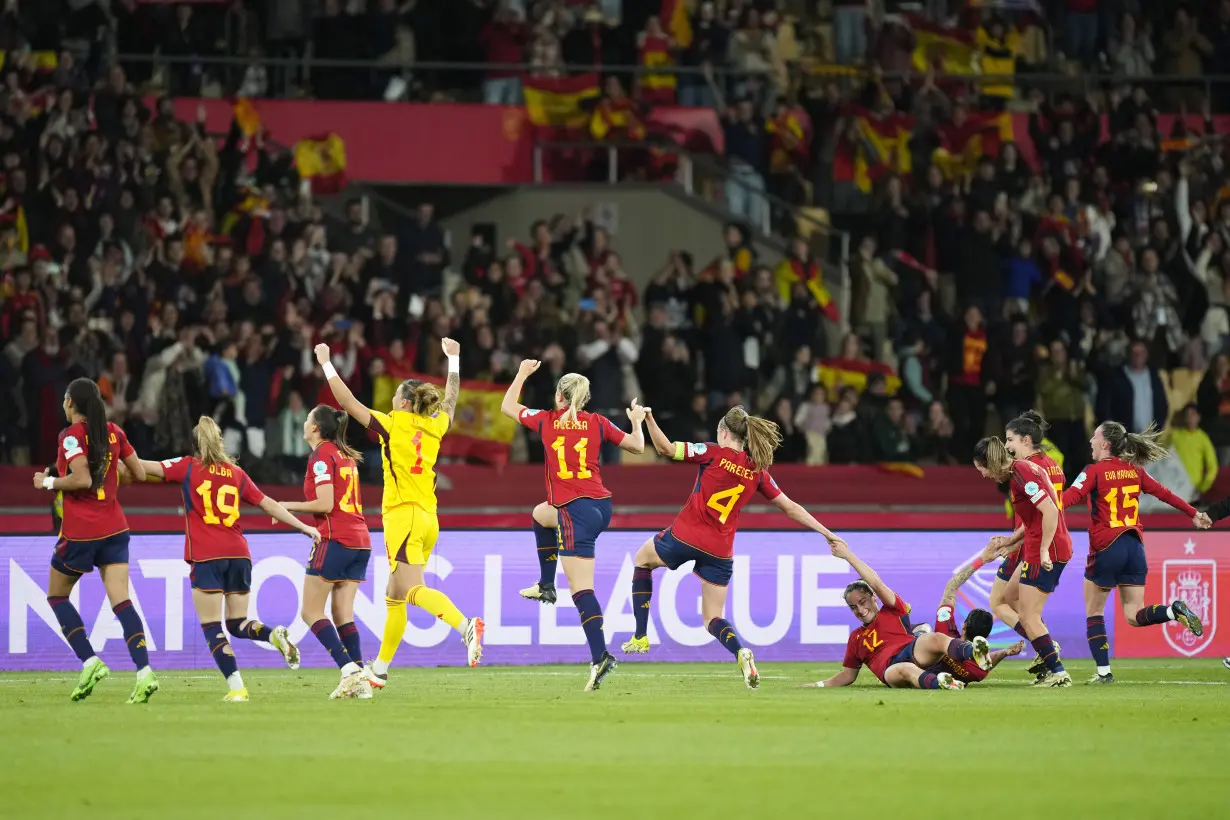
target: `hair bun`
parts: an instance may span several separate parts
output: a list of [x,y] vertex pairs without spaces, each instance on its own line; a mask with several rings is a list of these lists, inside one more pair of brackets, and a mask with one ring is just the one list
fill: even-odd
[[1037,425],[1044,431],[1049,430],[1049,425],[1045,420],[1040,413],[1033,409],[1029,409],[1022,413],[1020,417]]

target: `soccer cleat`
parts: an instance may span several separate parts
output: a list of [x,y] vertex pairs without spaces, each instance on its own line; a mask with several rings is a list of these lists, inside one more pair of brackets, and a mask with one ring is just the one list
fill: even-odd
[[83,668],[76,686],[69,699],[74,702],[83,700],[91,694],[98,683],[109,676],[110,670],[99,658],[95,657],[92,663]]
[[1171,604],[1171,609],[1174,615],[1175,620],[1184,625],[1194,636],[1199,637],[1203,635],[1203,626],[1199,617],[1190,609],[1186,603],[1181,600],[1176,600]]
[[[344,699],[357,697],[361,682],[365,682],[363,672],[359,671],[342,677],[338,685],[329,696],[329,700],[340,699]],[[369,697],[370,695],[370,685],[369,687]]]
[[372,699],[373,695],[372,688],[369,682],[365,679],[361,679],[355,692],[354,697],[357,699]]
[[519,594],[524,598],[532,600],[536,600],[545,605],[552,605],[556,603],[557,599],[556,587],[553,585],[544,585],[540,583],[536,583],[530,587],[520,590]]
[[986,638],[982,636],[976,636],[972,642],[974,649],[974,659],[979,668],[985,671],[989,671],[992,667],[992,663],[990,657],[990,647]]
[[485,623],[480,617],[473,617],[463,622],[462,635],[463,643],[467,646],[468,665],[473,668],[480,664],[482,653],[482,640],[485,630]]
[[1230,657],[1228,657],[1223,659],[1223,666],[1227,668],[1228,669],[1230,669]]
[[1046,685],[1052,688],[1062,688],[1072,686],[1072,680],[1070,674],[1065,671],[1058,673],[1052,673],[1047,679]]
[[625,654],[647,654],[650,649],[650,645],[647,635],[640,637],[633,637],[623,644],[621,648]]
[[1039,686],[1049,685],[1049,680],[1053,674],[1050,671],[1044,668],[1042,672],[1038,673],[1031,685],[1036,687]]
[[965,682],[956,679],[949,673],[937,673],[937,680],[940,689],[947,690],[960,690],[965,688]]
[[160,683],[151,670],[144,678],[138,677],[132,693],[126,703],[133,704],[137,704],[148,703],[150,697],[160,689]]
[[231,690],[222,698],[223,702],[234,703],[245,703],[249,701],[249,695],[247,687],[237,690]]
[[281,653],[290,670],[297,670],[300,665],[300,653],[296,645],[290,641],[288,630],[284,625],[273,628],[269,642]]
[[759,684],[759,676],[755,665],[752,651],[747,648],[743,648],[738,651],[737,660],[748,688],[754,690],[758,688]]
[[597,663],[591,664],[590,675],[584,691],[595,691],[599,689],[602,682],[607,675],[617,668],[618,663],[614,656],[608,652],[604,652],[603,658]]
[[[1028,669],[1028,673],[1035,675],[1040,677],[1047,668],[1045,662],[1037,652]],[[1061,649],[1059,642],[1053,640],[1053,643],[1057,657],[1060,657]]]
[[363,666],[363,672],[367,681],[372,689],[381,690],[387,685],[388,675],[375,673],[370,662]]
[[1086,684],[1111,684],[1115,683],[1114,673],[1100,674],[1095,671],[1092,677],[1086,681]]

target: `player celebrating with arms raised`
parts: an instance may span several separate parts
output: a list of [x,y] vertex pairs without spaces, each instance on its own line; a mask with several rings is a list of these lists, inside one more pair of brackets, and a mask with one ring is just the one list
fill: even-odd
[[[634,400],[627,412],[634,432],[626,434],[600,414],[582,411],[589,397],[589,379],[577,373],[566,373],[557,384],[553,411],[529,409],[517,402],[525,381],[541,364],[535,360],[524,360],[503,399],[501,412],[541,435],[546,450],[545,467],[548,500],[534,509],[533,520],[540,566],[540,583],[522,592],[522,596],[552,603],[556,600],[554,582],[557,555],[567,577],[591,654],[591,668],[585,691],[596,691],[605,677],[619,665],[606,648],[602,610],[594,592],[594,563],[596,540],[609,524],[611,516],[611,494],[602,483],[598,461],[601,443],[608,442],[637,455],[645,449],[641,425],[647,411]],[[552,527],[555,531],[554,544],[546,545]]]
[[[284,507],[293,513],[312,513],[322,540],[312,549],[306,569],[301,617],[340,668],[342,680],[329,698],[351,697],[371,698],[371,684],[363,673],[360,637],[354,618],[354,602],[359,586],[365,579],[371,553],[370,536],[363,513],[358,464],[363,457],[347,443],[348,413],[320,404],[308,416],[304,423],[303,438],[312,449],[304,481],[305,502],[284,502]],[[325,617],[325,601],[331,597],[333,623]]]
[[[826,688],[846,686],[854,683],[863,665],[867,665],[882,684],[895,688],[943,689],[951,690],[964,688],[964,683],[947,672],[929,671],[946,656],[958,662],[971,660],[984,670],[991,668],[989,644],[984,636],[975,637],[972,643],[936,632],[915,636],[911,630],[908,604],[882,581],[876,572],[857,557],[840,538],[829,541],[832,554],[848,562],[861,578],[846,587],[843,598],[862,626],[850,634],[842,669],[831,678],[803,687]],[[875,605],[877,597],[883,606]]]
[[290,669],[298,669],[299,654],[284,625],[272,628],[248,617],[252,570],[250,550],[239,521],[241,501],[260,508],[265,513],[319,542],[319,532],[299,521],[275,500],[264,495],[225,451],[221,431],[212,418],[201,416],[194,431],[198,455],[157,462],[141,461],[145,475],[181,484],[185,509],[186,531],[184,558],[191,567],[190,578],[194,606],[211,654],[229,686],[224,702],[247,702],[250,698],[223,628],[224,613],[226,630],[233,637],[270,643],[281,653]]
[[407,620],[406,603],[413,604],[442,620],[459,632],[467,649],[467,664],[475,668],[481,660],[484,623],[480,617],[466,618],[444,592],[424,586],[424,570],[439,536],[434,469],[443,437],[451,426],[460,389],[459,363],[460,347],[455,340],[444,338],[441,345],[449,363],[443,399],[433,385],[416,379],[406,379],[395,391],[390,414],[369,409],[357,400],[331,364],[329,346],[319,343],[314,349],[333,394],[345,412],[378,435],[381,445],[384,486],[382,502],[384,541],[391,572],[386,589],[387,614],[380,651],[367,676],[372,685],[383,689],[388,669],[404,636]]
[[1025,632],[1048,672],[1034,683],[1057,687],[1071,686],[1071,678],[1064,668],[1041,616],[1046,602],[1057,585],[1063,569],[1072,556],[1072,543],[1063,517],[1059,510],[1059,498],[1048,472],[1042,467],[1024,458],[1014,458],[997,436],[980,440],[975,447],[974,464],[983,476],[998,483],[1009,482],[1013,505],[1023,524],[1022,560],[1019,568],[1020,586],[1020,616]]
[[672,570],[691,560],[695,562],[693,573],[703,581],[701,607],[706,629],[736,657],[748,688],[757,689],[759,680],[752,651],[742,645],[731,624],[723,618],[728,587],[733,571],[733,544],[741,509],[757,491],[794,521],[824,536],[831,543],[840,539],[795,502],[787,498],[767,472],[782,438],[775,423],[748,414],[742,406],[730,409],[719,423],[715,444],[671,442],[647,408],[646,422],[656,451],[667,458],[699,465],[693,493],[670,527],[644,543],[636,554],[631,588],[636,627],[635,636],[621,647],[625,653],[647,654],[650,646],[647,634],[652,593],[652,570],[663,566]]
[[1161,433],[1152,425],[1142,434],[1129,433],[1121,423],[1110,421],[1099,425],[1090,441],[1093,464],[1087,466],[1062,496],[1066,507],[1091,499],[1090,549],[1085,572],[1084,596],[1087,615],[1087,638],[1097,668],[1089,683],[1113,683],[1104,613],[1107,600],[1112,590],[1118,588],[1122,610],[1129,625],[1139,627],[1178,621],[1198,637],[1204,632],[1200,618],[1180,599],[1170,604],[1144,605],[1144,590],[1148,568],[1139,513],[1139,495],[1143,492],[1156,497],[1191,518],[1193,525],[1202,530],[1212,525],[1210,519],[1148,475],[1143,466],[1166,458],[1168,450],[1156,442]]
[[34,487],[64,494],[60,534],[49,572],[47,600],[68,643],[82,663],[82,671],[70,699],[77,702],[89,696],[97,684],[111,673],[89,643],[81,616],[69,598],[75,583],[97,566],[112,609],[123,630],[129,652],[137,671],[137,681],[128,703],[145,703],[160,687],[150,668],[143,624],[129,597],[129,529],[117,496],[119,463],[123,462],[134,475],[144,478],[140,460],[120,427],[108,421],[97,383],[83,377],[69,383],[62,406],[69,425],[58,437],[56,478],[43,471],[33,475]]

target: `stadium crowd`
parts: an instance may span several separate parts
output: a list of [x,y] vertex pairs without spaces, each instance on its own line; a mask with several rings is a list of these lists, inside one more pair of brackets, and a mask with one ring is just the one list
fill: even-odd
[[[1033,405],[1045,413],[1070,475],[1086,462],[1089,421],[1116,417],[1135,430],[1174,419],[1171,443],[1197,491],[1206,490],[1230,453],[1230,204],[1225,156],[1212,121],[1220,96],[1143,85],[1150,74],[1218,71],[1230,25],[1226,3],[1205,20],[1153,6],[1117,20],[1068,0],[1046,21],[1037,9],[955,13],[982,56],[1019,81],[992,84],[909,70],[914,36],[900,17],[838,0],[819,18],[786,2],[696,3],[690,47],[668,51],[670,61],[702,69],[671,86],[680,104],[737,102],[726,121],[726,160],[763,178],[785,173],[796,202],[824,204],[854,232],[847,317],[838,317],[834,271],[823,274],[806,241],[790,241],[787,260],[758,259],[755,232],[738,219],[708,248],[679,248],[642,291],[622,266],[617,242],[590,218],[546,215],[506,247],[448,247],[429,203],[405,224],[374,226],[358,201],[336,222],[302,191],[289,152],[235,127],[221,142],[175,117],[165,98],[149,110],[144,92],[274,94],[280,89],[338,98],[451,99],[474,93],[495,104],[520,100],[515,74],[409,70],[412,61],[520,62],[546,73],[563,64],[636,64],[664,31],[660,3],[325,2],[317,19],[298,2],[163,6],[121,1],[106,17],[96,3],[10,2],[0,19],[0,37],[9,50],[0,102],[3,375],[13,401],[0,402],[5,458],[47,462],[55,441],[63,385],[78,374],[98,378],[111,411],[142,454],[187,451],[192,418],[209,411],[268,471],[305,454],[299,426],[321,392],[309,354],[322,339],[338,353],[338,369],[374,403],[381,373],[440,372],[440,336],[462,339],[465,376],[506,382],[524,355],[547,363],[530,383],[527,404],[548,405],[556,376],[577,367],[595,384],[591,408],[614,415],[633,394],[652,404],[670,434],[707,439],[724,409],[741,402],[779,422],[786,436],[779,460],[965,462],[982,431]],[[853,108],[911,115],[912,170],[875,174],[868,192],[833,178],[834,157],[859,134]],[[1007,109],[1028,116],[1033,160],[1007,141],[956,169],[934,153],[965,121]],[[1114,69],[1122,81],[1089,85],[1090,94],[1041,93],[1025,74],[1055,67],[1059,52],[1072,72]],[[378,68],[303,71],[257,61],[259,57],[304,55],[381,60]],[[805,76],[815,60],[871,66],[857,77]],[[809,137],[782,153],[782,134],[795,110]],[[1181,107],[1194,127],[1159,131],[1159,111]],[[251,56],[247,68],[211,68],[206,59],[222,52]],[[153,51],[182,58],[163,70],[146,58]]]

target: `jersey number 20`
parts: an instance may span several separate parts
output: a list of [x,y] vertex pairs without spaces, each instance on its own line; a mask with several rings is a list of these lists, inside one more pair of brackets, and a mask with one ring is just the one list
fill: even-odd
[[363,513],[358,471],[350,466],[344,466],[339,469],[339,476],[346,481],[346,489],[338,505],[341,512],[362,514]]
[[232,485],[224,485],[218,488],[216,495],[216,509],[224,515],[221,519],[214,513],[215,501],[212,495],[212,482],[207,480],[201,483],[196,490],[202,501],[203,514],[202,518],[204,523],[209,525],[220,524],[228,528],[234,525],[240,514],[238,488]]

